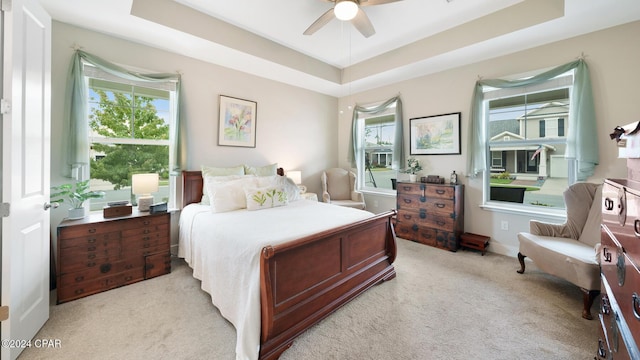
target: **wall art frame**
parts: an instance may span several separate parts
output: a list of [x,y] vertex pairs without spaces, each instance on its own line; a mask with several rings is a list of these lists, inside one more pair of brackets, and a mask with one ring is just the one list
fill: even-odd
[[248,147],[256,147],[257,104],[257,102],[223,95],[219,95],[219,120],[218,145],[223,146]]
[[461,154],[461,133],[460,129],[461,121],[461,112],[452,113],[414,118],[410,118],[410,155],[457,155]]

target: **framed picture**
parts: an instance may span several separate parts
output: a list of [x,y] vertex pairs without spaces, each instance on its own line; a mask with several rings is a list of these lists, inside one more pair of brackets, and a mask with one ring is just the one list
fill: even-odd
[[225,146],[252,147],[256,147],[256,131],[257,109],[257,102],[220,95],[219,100],[219,120],[218,145]]
[[410,119],[410,155],[438,155],[461,154],[461,136],[460,132],[461,112],[447,114],[430,116]]

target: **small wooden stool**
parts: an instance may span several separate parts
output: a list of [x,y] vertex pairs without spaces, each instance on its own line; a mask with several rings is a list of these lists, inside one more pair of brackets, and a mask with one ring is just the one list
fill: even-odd
[[477,250],[481,251],[483,257],[489,244],[489,237],[487,236],[470,233],[465,233],[460,236],[461,241],[460,242],[460,246]]

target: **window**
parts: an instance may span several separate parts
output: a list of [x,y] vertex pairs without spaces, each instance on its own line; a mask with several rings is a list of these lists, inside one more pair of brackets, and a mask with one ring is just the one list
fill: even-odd
[[519,204],[544,208],[565,208],[562,193],[568,185],[576,181],[570,175],[570,164],[565,158],[566,143],[564,119],[568,118],[572,76],[564,76],[530,88],[491,90],[485,92],[485,106],[486,112],[484,119],[487,135],[487,151],[490,171],[485,172],[486,198],[495,204],[508,203],[512,205]]
[[131,194],[131,176],[137,173],[158,173],[160,178],[159,191],[154,194],[154,202],[173,202],[173,177],[169,177],[170,132],[172,107],[176,105],[175,84],[171,82],[161,83],[147,83],[128,81],[103,72],[89,65],[85,65],[85,79],[87,84],[90,155],[90,169],[91,189],[105,191],[106,195],[104,199],[91,200],[90,210],[101,210],[109,201],[128,200],[135,204],[135,195]]
[[397,169],[404,160],[402,145],[402,123],[396,119],[401,116],[401,99],[397,97],[388,100],[378,106],[365,107],[357,106],[354,111],[355,116],[353,126],[355,144],[351,144],[353,148],[353,166],[357,169],[358,189],[373,192],[394,194],[397,175]]

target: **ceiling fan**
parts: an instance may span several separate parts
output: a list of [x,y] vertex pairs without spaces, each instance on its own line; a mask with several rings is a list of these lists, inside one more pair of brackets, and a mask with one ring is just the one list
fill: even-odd
[[375,30],[371,22],[366,14],[361,8],[363,6],[368,6],[386,4],[403,0],[326,0],[325,1],[335,3],[334,7],[330,9],[321,16],[305,30],[304,35],[311,35],[335,18],[345,21],[349,21],[367,38],[375,34]]

